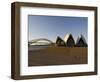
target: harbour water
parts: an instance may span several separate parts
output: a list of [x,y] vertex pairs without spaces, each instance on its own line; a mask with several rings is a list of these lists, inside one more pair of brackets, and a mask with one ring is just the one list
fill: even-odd
[[28,48],[29,51],[32,51],[44,49],[50,46],[48,45],[30,45]]

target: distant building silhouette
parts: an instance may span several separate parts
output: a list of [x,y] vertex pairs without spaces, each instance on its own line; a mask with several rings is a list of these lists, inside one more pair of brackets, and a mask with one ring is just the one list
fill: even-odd
[[83,35],[81,35],[77,38],[76,47],[87,47],[87,44],[85,39]]
[[65,43],[67,47],[74,47],[75,46],[75,42],[73,36],[71,34],[67,34],[64,39]]
[[58,36],[56,40],[56,46],[66,46],[65,42]]

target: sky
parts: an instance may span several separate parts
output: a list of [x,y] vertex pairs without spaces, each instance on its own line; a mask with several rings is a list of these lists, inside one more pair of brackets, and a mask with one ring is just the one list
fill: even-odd
[[88,28],[88,18],[86,17],[78,17],[62,16],[50,16],[34,15],[29,15],[28,18],[28,36],[29,34],[28,39],[29,41],[34,39],[45,38],[50,40],[54,42],[56,41],[57,36],[60,36],[63,40],[67,33],[68,34],[72,34],[76,42],[77,37],[81,34],[85,37],[86,41],[88,41],[88,34],[87,36]]

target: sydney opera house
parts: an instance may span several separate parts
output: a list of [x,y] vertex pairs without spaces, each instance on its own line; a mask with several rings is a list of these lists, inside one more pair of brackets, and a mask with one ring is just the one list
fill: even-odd
[[65,47],[63,46],[68,47],[87,47],[87,43],[83,35],[81,35],[78,37],[76,43],[74,39],[74,38],[71,34],[67,34],[64,38],[63,40],[60,36],[57,36],[56,41],[55,43],[50,40],[43,38],[35,39],[28,42],[29,46],[32,45],[41,45],[39,46],[43,45],[41,46],[45,45],[49,45],[47,46],[52,45],[57,46],[61,46]]
[[76,44],[75,41],[72,35],[71,34],[67,34],[64,39],[64,40],[59,37],[57,37],[56,44],[57,46],[61,46],[72,47],[87,47],[87,44],[85,39],[83,35],[80,35],[77,39]]

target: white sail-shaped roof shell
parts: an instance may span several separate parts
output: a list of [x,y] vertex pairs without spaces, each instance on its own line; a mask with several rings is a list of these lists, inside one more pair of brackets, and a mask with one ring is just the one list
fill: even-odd
[[87,43],[83,35],[79,35],[81,36],[78,36],[76,43],[78,43],[80,39],[81,37],[82,39],[86,45]]
[[66,34],[65,38],[64,36],[64,40],[66,43],[68,39],[70,35],[71,34]]

